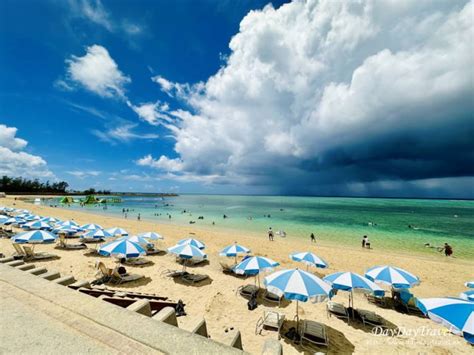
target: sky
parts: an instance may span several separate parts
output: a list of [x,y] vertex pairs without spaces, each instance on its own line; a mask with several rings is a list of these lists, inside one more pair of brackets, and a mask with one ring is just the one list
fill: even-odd
[[66,180],[72,189],[96,188],[117,191],[203,193],[470,198],[474,198],[474,81],[473,0],[421,1],[417,0],[319,1],[182,0],[170,1],[43,0],[4,0],[0,2],[0,174],[45,180]]

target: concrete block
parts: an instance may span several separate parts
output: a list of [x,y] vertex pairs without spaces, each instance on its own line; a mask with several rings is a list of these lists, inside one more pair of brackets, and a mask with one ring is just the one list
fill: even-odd
[[153,319],[166,323],[173,326],[178,327],[177,319],[176,316],[175,309],[171,307],[166,307],[153,316]]
[[195,334],[208,338],[209,337],[207,329],[207,325],[205,320],[206,319],[202,318],[195,324],[191,331],[194,335]]
[[282,355],[283,351],[282,346],[280,342],[274,339],[267,339],[264,344],[263,347],[261,355]]
[[243,350],[241,336],[241,334],[239,330],[231,330],[233,331],[229,331],[225,337],[224,344],[232,347],[238,349]]
[[89,288],[91,288],[89,281],[83,280],[79,280],[74,283],[68,286],[69,287],[74,289],[78,289],[82,287]]
[[36,268],[35,264],[26,264],[16,267],[16,269],[24,271],[30,270]]
[[40,275],[40,277],[50,281],[53,280],[58,279],[60,277],[60,273],[57,271],[56,271],[53,270],[46,273]]
[[38,275],[42,274],[47,273],[48,270],[46,268],[42,267],[37,267],[39,268],[35,268],[27,271],[27,273],[33,274],[34,275]]
[[0,263],[6,263],[16,260],[14,257],[8,257],[4,258],[0,258]]
[[151,317],[151,309],[150,302],[147,300],[143,299],[137,301],[126,307],[127,309],[149,317]]
[[77,281],[75,279],[72,275],[67,275],[69,276],[64,276],[59,278],[53,281],[55,282],[55,283],[60,285],[67,286],[72,284]]
[[13,267],[15,267],[25,264],[24,261],[20,260],[15,260],[13,261],[12,261],[5,263],[7,265]]

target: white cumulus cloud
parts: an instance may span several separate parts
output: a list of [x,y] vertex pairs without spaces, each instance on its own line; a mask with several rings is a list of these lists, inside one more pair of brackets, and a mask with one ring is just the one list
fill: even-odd
[[[340,191],[349,191],[353,183],[370,184],[377,181],[416,181],[438,178],[472,176],[474,172],[468,166],[473,157],[472,128],[473,96],[472,73],[473,54],[472,39],[473,1],[440,1],[432,2],[379,0],[375,1],[323,1],[309,0],[292,2],[275,9],[270,5],[259,11],[252,11],[242,20],[239,31],[230,42],[230,54],[224,66],[204,83],[194,85],[176,84],[158,75],[151,78],[168,94],[183,97],[192,110],[175,112],[181,118],[172,130],[176,140],[175,148],[182,174],[213,177],[214,182],[251,184],[264,186],[279,192],[323,193],[331,190],[331,185],[341,187]],[[160,169],[170,161],[176,161],[162,156],[158,161],[147,155],[146,164]]]
[[117,96],[125,100],[125,88],[126,84],[130,83],[131,79],[120,71],[117,64],[110,55],[107,49],[99,45],[93,45],[86,48],[86,53],[83,57],[73,56],[65,62],[68,64],[67,70],[68,78],[72,81],[79,84],[86,89],[100,96],[109,98]]
[[177,172],[182,170],[183,165],[181,160],[177,158],[175,159],[170,159],[167,157],[162,155],[159,159],[155,159],[149,154],[140,159],[136,161],[137,165],[142,166],[146,166],[154,168],[168,172]]
[[9,127],[3,124],[0,124],[0,175],[5,175],[13,177],[36,178],[54,178],[54,174],[48,168],[47,163],[43,158],[23,151],[28,143],[26,140],[16,137],[17,128],[13,127]]

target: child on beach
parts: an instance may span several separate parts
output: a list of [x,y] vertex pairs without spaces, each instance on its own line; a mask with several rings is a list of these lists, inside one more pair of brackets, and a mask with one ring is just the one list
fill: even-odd
[[314,242],[315,244],[316,240],[314,233],[311,233],[310,237],[311,239],[312,244]]

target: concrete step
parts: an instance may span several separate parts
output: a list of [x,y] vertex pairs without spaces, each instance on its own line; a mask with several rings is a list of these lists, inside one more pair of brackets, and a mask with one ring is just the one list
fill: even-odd
[[34,275],[38,275],[43,274],[48,272],[48,270],[46,268],[42,267],[37,267],[39,268],[35,268],[27,271],[29,273]]
[[170,325],[178,327],[178,326],[175,309],[172,307],[165,307],[152,317],[152,318]]
[[26,264],[22,265],[17,267],[15,267],[19,270],[25,271],[30,270],[36,268],[35,264]]
[[79,280],[74,283],[68,286],[69,287],[76,290],[82,287],[89,288],[91,288],[89,281],[83,280]]
[[43,278],[50,281],[60,278],[61,275],[60,274],[58,271],[53,270],[46,273],[39,275]]
[[127,309],[149,317],[151,317],[151,308],[150,303],[148,300],[142,299],[130,304],[127,308]]
[[20,260],[13,260],[15,261],[11,261],[4,264],[7,265],[8,265],[12,267],[15,267],[25,264],[24,261]]
[[240,330],[234,329],[234,330],[230,331],[226,334],[225,339],[223,342],[224,344],[232,347],[238,349],[243,350],[241,336]]
[[4,258],[0,258],[0,263],[6,263],[16,260],[14,257],[8,257]]
[[72,284],[76,282],[76,281],[74,277],[75,276],[69,275],[68,276],[64,276],[59,278],[53,281],[56,283],[60,285],[67,286]]

